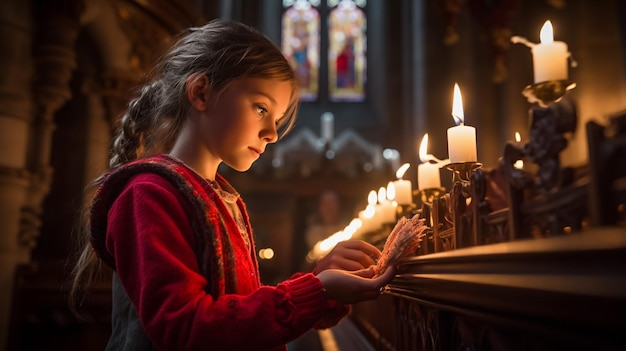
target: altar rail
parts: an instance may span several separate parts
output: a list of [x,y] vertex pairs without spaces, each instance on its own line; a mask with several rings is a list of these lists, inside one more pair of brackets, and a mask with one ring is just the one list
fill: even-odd
[[375,301],[355,305],[351,318],[377,350],[552,350],[559,349],[626,350],[626,227],[596,227],[564,236],[523,240],[461,249],[413,257],[402,261],[388,292]]

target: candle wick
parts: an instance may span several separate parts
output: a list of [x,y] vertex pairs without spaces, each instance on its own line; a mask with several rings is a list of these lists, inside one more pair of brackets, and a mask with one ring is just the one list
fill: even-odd
[[532,48],[538,44],[536,44],[531,42],[526,39],[526,38],[518,36],[512,36],[511,38],[511,42],[515,44],[520,43],[525,45],[530,48]]
[[455,122],[456,125],[457,120],[460,126],[464,125],[464,119],[458,116],[453,113],[451,114]]
[[[433,164],[438,165],[443,162],[443,161],[437,158],[433,155],[431,154],[427,154],[426,157],[425,163],[429,163]],[[434,162],[429,162],[432,161]]]

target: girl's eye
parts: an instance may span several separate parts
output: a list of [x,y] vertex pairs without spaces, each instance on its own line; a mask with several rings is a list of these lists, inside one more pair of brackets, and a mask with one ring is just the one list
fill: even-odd
[[256,106],[257,113],[261,116],[262,116],[267,113],[267,109],[263,108],[265,107],[260,106]]

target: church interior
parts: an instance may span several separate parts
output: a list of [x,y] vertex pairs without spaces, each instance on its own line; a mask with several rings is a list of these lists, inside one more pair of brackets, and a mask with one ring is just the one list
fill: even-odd
[[[0,350],[104,350],[111,322],[111,276],[102,276],[83,303],[80,318],[70,312],[66,296],[78,212],[85,200],[85,187],[107,168],[111,136],[138,83],[169,44],[184,30],[216,18],[234,19],[258,29],[282,49],[298,75],[301,92],[297,125],[244,173],[222,166],[219,171],[239,191],[250,212],[263,284],[274,284],[311,267],[337,241],[358,237],[381,247],[398,219],[419,214],[430,227],[419,248],[398,262],[396,277],[378,299],[354,305],[351,315],[337,327],[307,334],[289,344],[289,350],[479,350],[626,349],[626,318],[626,3],[619,0],[147,0],[4,0],[0,2],[0,196]],[[368,214],[367,209],[392,206],[391,220]]]

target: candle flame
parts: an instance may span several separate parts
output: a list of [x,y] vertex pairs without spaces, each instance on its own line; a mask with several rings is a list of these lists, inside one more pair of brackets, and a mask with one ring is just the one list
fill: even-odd
[[396,192],[394,183],[393,182],[389,182],[387,186],[386,194],[387,200],[392,201],[394,201],[396,196]]
[[385,202],[387,198],[386,189],[385,187],[380,187],[377,196],[378,200],[379,201],[377,202],[381,204]]
[[452,115],[455,121],[455,123],[460,124],[464,124],[464,117],[462,97],[458,83],[455,83],[454,88],[454,95],[453,100]]
[[377,200],[377,195],[376,191],[372,190],[371,190],[368,195],[368,203],[369,205],[373,205],[376,204]]
[[542,27],[541,31],[540,32],[540,40],[542,44],[546,44],[553,43],[553,28],[552,24],[550,20],[547,20]]
[[407,170],[410,166],[410,164],[408,163],[404,163],[401,167],[400,166],[396,172],[396,175],[397,179],[401,179],[404,175]]
[[519,132],[515,132],[515,141],[517,142],[521,142],[521,137]]
[[427,153],[428,141],[428,133],[426,133],[423,137],[421,144],[420,142],[419,153],[419,157],[422,162],[428,162],[430,158],[429,158]]
[[428,133],[426,133],[423,138],[420,144],[419,151],[419,157],[422,163],[423,162],[427,162],[432,161],[436,164],[441,164],[447,162],[447,160],[441,160],[434,156],[435,155],[429,154],[427,153],[428,143]]

